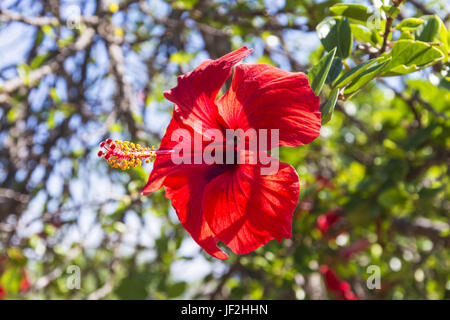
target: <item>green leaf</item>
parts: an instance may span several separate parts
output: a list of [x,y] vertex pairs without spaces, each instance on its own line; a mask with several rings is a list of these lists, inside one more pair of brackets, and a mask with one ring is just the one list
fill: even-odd
[[382,43],[382,39],[378,34],[376,30],[368,29],[362,26],[355,24],[351,24],[351,27],[352,33],[358,41],[365,43],[369,43],[375,46]]
[[401,30],[404,28],[415,28],[424,23],[424,21],[423,19],[415,18],[409,18],[402,20],[394,29]]
[[336,88],[335,88],[330,95],[329,99],[323,104],[320,106],[319,110],[321,113],[321,119],[322,125],[323,125],[330,121],[333,113],[336,102],[337,102],[340,90]]
[[401,34],[399,38],[399,40],[414,40],[414,35],[409,30],[405,28],[406,29],[403,29]]
[[344,94],[347,99],[349,99],[361,89],[365,85],[379,75],[380,75],[383,69],[391,59],[390,57],[388,60],[372,66],[367,69],[358,76],[348,85],[344,91]]
[[415,31],[415,39],[420,41],[427,42],[433,42],[440,43],[437,47],[442,51],[446,58],[448,57],[449,43],[448,36],[448,32],[444,24],[440,18],[436,15],[432,15],[430,16],[423,16],[422,19],[424,23],[417,27]]
[[384,70],[383,76],[393,76],[406,74],[414,72],[430,66],[436,63],[444,58],[444,54],[437,48],[425,42],[409,40],[398,40],[389,54],[393,58]]
[[330,8],[330,11],[339,16],[343,16],[356,20],[361,21],[365,23],[369,18],[372,14],[369,8],[361,4],[336,4]]
[[339,57],[335,57],[333,60],[331,67],[328,73],[327,79],[326,79],[325,83],[328,84],[332,83],[339,75],[341,72],[343,68],[343,66],[342,59]]
[[432,42],[438,34],[439,30],[439,18],[435,16],[433,16],[426,18],[426,21],[421,26],[417,28],[416,33],[416,40],[422,41],[425,42]]
[[352,35],[350,25],[347,18],[337,17],[333,17],[331,18],[327,18],[319,24],[316,29],[320,40],[327,51],[331,51],[333,48],[337,47],[336,55],[344,59],[347,58],[350,54],[352,46]]
[[320,94],[322,87],[325,82],[334,58],[336,51],[336,47],[320,60],[318,64],[313,67],[308,74],[308,77],[311,87],[316,95]]
[[372,59],[365,62],[349,70],[340,77],[338,79],[334,85],[334,87],[339,88],[343,88],[371,66],[375,63],[385,59],[387,59],[383,57],[379,57],[379,58]]

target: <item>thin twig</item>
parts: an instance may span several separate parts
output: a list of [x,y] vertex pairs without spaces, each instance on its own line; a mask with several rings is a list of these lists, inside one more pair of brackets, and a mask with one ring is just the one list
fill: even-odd
[[[379,52],[379,56],[380,55],[386,51],[387,44],[389,35],[390,35],[394,19],[391,15],[389,16],[388,17],[386,22],[385,31],[383,37],[383,43],[381,48]],[[403,0],[393,0],[393,4],[394,4],[392,9],[394,10],[399,7]]]

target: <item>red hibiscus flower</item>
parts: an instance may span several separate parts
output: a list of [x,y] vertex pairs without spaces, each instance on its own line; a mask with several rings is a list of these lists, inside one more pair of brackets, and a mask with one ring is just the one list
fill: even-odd
[[326,265],[322,265],[319,269],[324,276],[325,283],[328,289],[335,294],[341,299],[346,300],[360,300],[352,291],[349,283],[340,279],[332,269]]
[[[227,142],[209,134],[210,129],[222,132],[229,130],[265,129],[271,132],[267,138],[271,142],[272,129],[278,129],[279,139],[277,144],[266,148],[262,147],[255,151],[240,151],[235,155],[247,160],[270,156],[266,152],[270,149],[285,146],[293,147],[311,143],[319,134],[321,125],[318,98],[311,89],[306,74],[287,72],[266,64],[240,64],[235,67],[230,89],[219,99],[215,98],[230,74],[234,66],[253,51],[244,47],[215,60],[207,60],[194,70],[179,77],[177,86],[165,92],[164,96],[175,104],[172,119],[162,140],[152,172],[142,194],[147,195],[165,186],[165,196],[170,199],[182,224],[198,244],[211,255],[222,260],[229,257],[217,247],[218,240],[224,243],[236,254],[248,253],[274,239],[290,238],[293,212],[298,202],[299,192],[298,175],[293,167],[271,158],[278,165],[278,170],[271,174],[263,175],[260,170],[268,166],[259,162],[246,161],[242,164],[224,164],[200,162],[175,164],[167,154],[180,142],[171,140],[176,129],[185,129],[194,140],[200,136],[202,143],[196,146],[188,142],[193,149],[192,154],[183,154],[183,157],[194,157],[208,148],[211,142],[225,150],[230,147]],[[108,147],[106,156],[114,158],[116,153]]]

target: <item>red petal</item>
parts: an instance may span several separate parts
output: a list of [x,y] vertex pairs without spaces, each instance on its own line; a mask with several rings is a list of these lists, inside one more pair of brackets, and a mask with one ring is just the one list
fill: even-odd
[[217,107],[215,103],[215,99],[217,94],[231,73],[232,67],[252,52],[252,49],[247,49],[245,46],[216,60],[207,60],[192,71],[184,75],[178,76],[178,83],[176,87],[163,93],[168,100],[175,103],[178,107],[174,113],[174,117],[179,120],[179,122],[193,127],[194,122],[201,121],[206,128],[217,128],[223,121],[218,113]]
[[[185,162],[178,164],[173,161],[171,155],[158,155],[155,162],[147,183],[142,192],[143,195],[147,195],[161,188],[164,184],[165,178],[174,174],[181,174],[185,171],[198,168],[210,167],[215,166],[204,162],[203,153],[205,146],[211,143],[205,135],[202,137],[196,137],[191,130],[184,131],[187,140],[183,139],[177,142],[175,132],[179,129],[188,129],[186,128],[181,128],[177,121],[173,117],[161,142],[159,150],[171,150],[175,151],[174,156],[178,156],[179,152],[178,148],[186,148],[183,150],[191,151],[182,155],[183,160],[189,160],[190,164]],[[201,163],[197,163],[195,158],[198,154]],[[194,138],[201,140],[198,144],[194,143]],[[215,150],[219,150],[224,146],[217,145]],[[221,142],[219,140],[215,142]]]
[[227,259],[228,255],[220,250],[217,246],[217,240],[211,230],[204,217],[204,212],[202,208],[202,200],[204,195],[204,191],[209,180],[219,174],[216,167],[209,166],[202,168],[191,168],[182,172],[178,175],[174,174],[165,179],[165,183],[166,197],[171,200],[172,205],[175,209],[180,220],[184,227],[190,234],[195,241],[207,252],[211,255],[219,259]]
[[[159,189],[164,185],[166,192],[166,197],[171,200],[172,204],[175,209],[180,220],[183,225],[197,243],[210,254],[219,259],[228,259],[227,255],[217,248],[216,241],[213,234],[204,219],[201,205],[204,189],[209,180],[213,178],[220,173],[220,167],[203,164],[186,164],[174,164],[170,156],[157,157],[148,181],[141,194],[147,195]],[[171,149],[178,143],[171,141],[170,137],[175,130],[180,128],[176,121],[172,119],[162,140],[160,149]]]
[[299,191],[298,175],[292,166],[284,163],[279,163],[279,169],[276,174],[268,175],[261,175],[261,165],[242,164],[219,175],[207,185],[203,199],[203,208],[206,220],[214,234],[237,254],[244,254],[252,251],[265,244],[272,239],[291,238],[291,224],[293,213],[298,201]]
[[264,64],[243,64],[236,66],[234,73],[230,90],[217,102],[220,114],[229,128],[279,129],[280,145],[292,147],[310,143],[319,136],[321,124],[319,108],[320,99],[315,95],[310,86],[306,75],[302,73],[292,73]]
[[[170,156],[158,156],[155,161],[153,168],[146,185],[143,189],[142,192],[143,195],[147,195],[161,188],[163,184],[165,177],[174,172],[184,169],[185,166],[181,165],[175,165],[172,160]],[[167,128],[164,136],[161,142],[160,149],[158,150],[164,150],[171,149],[177,145],[177,142],[171,140],[172,135],[174,131],[180,128],[177,122],[172,118],[172,119]]]

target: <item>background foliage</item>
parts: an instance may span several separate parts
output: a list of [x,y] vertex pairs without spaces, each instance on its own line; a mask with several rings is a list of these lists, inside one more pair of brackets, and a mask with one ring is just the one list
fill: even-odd
[[[351,7],[336,0],[316,1],[270,0],[132,0],[126,1],[7,0],[0,3],[0,298],[100,299],[105,298],[136,299],[196,298],[301,299],[343,298],[326,277],[323,266],[328,266],[361,299],[448,299],[450,295],[450,187],[449,183],[450,139],[449,19],[449,10],[447,1],[389,1],[359,2]],[[308,72],[317,93],[321,91],[322,111],[325,119],[320,138],[309,146],[281,150],[281,159],[297,167],[301,183],[301,197],[293,223],[294,237],[279,244],[274,241],[250,254],[219,262],[203,253],[183,229],[162,190],[148,197],[139,196],[152,165],[121,173],[96,158],[99,142],[109,136],[157,146],[170,117],[172,106],[161,94],[175,85],[177,75],[189,71],[208,57],[216,58],[243,45],[256,49],[246,61],[269,63],[287,70]],[[381,289],[369,290],[366,285],[370,264],[381,268]],[[68,287],[73,275],[70,266],[80,266],[80,289]]]

